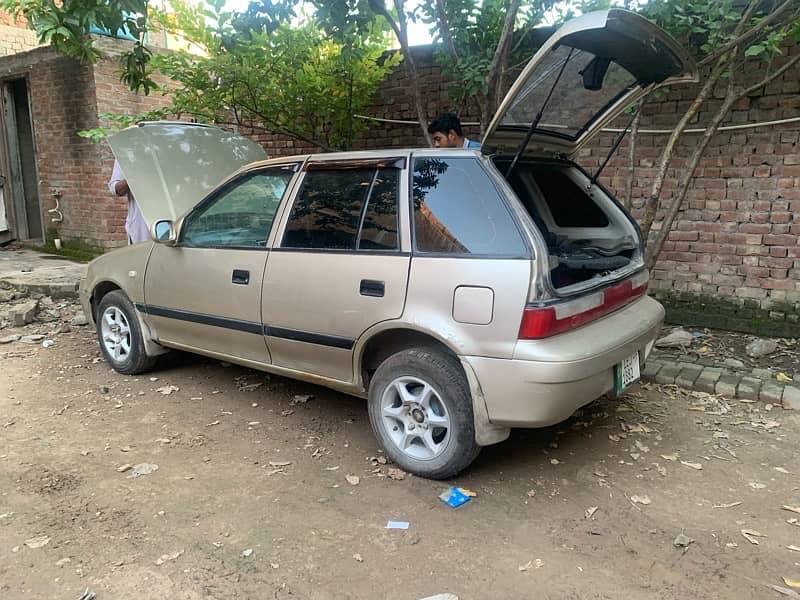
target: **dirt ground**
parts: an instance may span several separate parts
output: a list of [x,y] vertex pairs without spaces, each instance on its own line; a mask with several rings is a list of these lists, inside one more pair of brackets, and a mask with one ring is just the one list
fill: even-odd
[[[327,390],[185,354],[173,353],[154,374],[132,377],[117,375],[101,360],[92,330],[77,327],[54,337],[54,347],[17,342],[0,347],[0,597],[77,600],[88,587],[99,599],[317,599],[416,599],[449,591],[461,600],[521,598],[578,599],[766,599],[783,597],[768,585],[791,591],[781,578],[800,580],[800,536],[799,515],[781,506],[800,507],[800,414],[759,404],[692,395],[673,388],[643,388],[620,400],[603,399],[558,428],[515,432],[507,442],[484,450],[474,466],[452,483],[476,491],[474,500],[454,511],[437,498],[449,483],[412,478],[392,479],[370,431],[364,402]],[[157,471],[134,478],[122,465],[157,464]],[[410,522],[408,530],[385,529],[388,520]],[[52,331],[54,324],[39,324],[33,330]],[[297,395],[312,395],[308,402],[293,402]],[[740,531],[753,530],[752,544]]]

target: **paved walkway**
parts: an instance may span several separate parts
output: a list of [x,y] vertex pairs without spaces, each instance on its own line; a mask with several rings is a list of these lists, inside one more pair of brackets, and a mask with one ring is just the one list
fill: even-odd
[[[685,389],[744,400],[759,401],[788,409],[800,410],[800,382],[778,382],[775,373],[769,370],[748,368],[740,361],[730,360],[719,362],[693,354],[683,354],[679,351],[663,351],[655,350],[642,375],[644,380],[669,385],[673,384]],[[63,259],[57,256],[21,249],[8,250],[0,249],[0,288],[13,289],[43,294],[56,298],[77,298],[78,285],[87,265]]]
[[68,260],[56,255],[45,254],[25,249],[0,249],[0,288],[11,289],[43,294],[56,298],[78,298],[78,283],[85,272],[86,265]]

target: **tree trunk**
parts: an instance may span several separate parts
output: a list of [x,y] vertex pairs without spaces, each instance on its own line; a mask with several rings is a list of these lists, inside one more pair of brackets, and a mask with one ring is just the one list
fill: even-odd
[[661,154],[657,172],[654,178],[651,189],[645,204],[645,212],[641,224],[643,240],[647,241],[654,220],[658,210],[660,196],[668,167],[674,153],[676,145],[684,130],[710,94],[714,86],[719,79],[728,63],[728,57],[723,57],[718,62],[689,108],[671,133],[667,143]]
[[520,6],[521,0],[511,0],[509,4],[504,22],[503,29],[488,72],[486,78],[488,105],[481,116],[481,133],[484,133],[489,124],[488,122],[495,112],[503,94],[501,87],[505,82],[504,73],[507,66],[516,19]]
[[656,236],[651,250],[647,258],[647,268],[652,271],[662,250],[664,244],[691,185],[693,176],[706,148],[739,96],[733,92],[732,77],[724,101],[703,134],[701,139],[693,151],[689,161],[681,176],[676,190]]

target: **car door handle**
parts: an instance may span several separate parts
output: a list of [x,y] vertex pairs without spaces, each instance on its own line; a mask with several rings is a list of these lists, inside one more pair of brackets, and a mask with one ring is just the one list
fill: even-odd
[[385,294],[385,281],[369,280],[365,279],[360,281],[360,294],[364,296],[377,297],[383,297]]
[[232,275],[232,283],[242,285],[248,285],[250,278],[250,272],[246,270],[234,269]]

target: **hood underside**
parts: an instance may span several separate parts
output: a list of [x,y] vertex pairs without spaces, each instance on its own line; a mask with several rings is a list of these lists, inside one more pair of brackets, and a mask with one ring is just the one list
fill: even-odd
[[109,144],[122,169],[129,186],[146,221],[150,224],[159,219],[176,220],[193,207],[213,189],[244,165],[268,158],[261,146],[250,140],[215,127],[188,123],[164,121],[142,123],[119,132],[109,138]]

